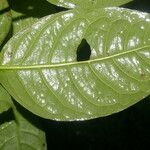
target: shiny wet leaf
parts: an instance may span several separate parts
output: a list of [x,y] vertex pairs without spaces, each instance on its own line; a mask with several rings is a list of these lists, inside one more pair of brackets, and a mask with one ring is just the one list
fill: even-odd
[[[73,10],[45,17],[31,27],[24,30],[12,38],[4,48],[1,55],[0,77],[0,81],[3,85],[16,100],[26,108],[35,114],[45,118],[56,120],[83,120],[110,115],[110,114],[118,112],[134,104],[150,94],[150,14],[119,8],[106,8],[104,9],[98,9],[90,11]],[[81,47],[83,40],[86,47],[91,50],[90,57],[84,61],[78,60],[77,51]]]

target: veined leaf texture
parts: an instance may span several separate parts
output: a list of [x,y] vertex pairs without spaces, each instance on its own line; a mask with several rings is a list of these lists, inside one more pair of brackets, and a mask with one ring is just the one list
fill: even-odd
[[[77,120],[85,120],[109,115],[120,111],[132,105],[150,94],[150,15],[148,14],[121,8],[109,7],[110,8],[96,9],[89,11],[76,9],[45,17],[40,20],[35,24],[30,27],[23,30],[14,36],[6,45],[2,51],[0,61],[0,81],[9,92],[19,103],[32,112],[44,118],[66,121]],[[91,49],[91,55],[89,60],[83,61],[77,61],[77,49],[83,39],[87,41]]]

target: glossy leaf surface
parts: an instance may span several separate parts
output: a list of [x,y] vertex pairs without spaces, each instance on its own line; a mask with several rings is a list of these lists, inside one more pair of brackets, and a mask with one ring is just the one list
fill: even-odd
[[0,0],[0,45],[1,45],[8,33],[11,25],[11,15],[9,10],[9,6],[8,5],[7,0]]
[[133,1],[131,0],[46,0],[49,1],[51,3],[52,3],[58,6],[69,8],[81,7],[82,8],[95,8],[115,6],[119,6],[127,3]]
[[[132,105],[150,94],[150,18],[149,14],[118,8],[108,8],[104,9],[97,9],[89,12],[73,10],[46,17],[39,21],[30,28],[28,28],[14,36],[4,48],[1,55],[0,80],[3,85],[16,100],[25,107],[34,113],[42,117],[57,120],[84,120],[108,115],[122,110]],[[91,53],[90,60],[78,62],[77,59],[77,49],[83,39],[87,41],[91,48]]]
[[[44,132],[36,127],[32,124],[25,118],[21,115],[21,113],[16,110],[15,107],[12,102],[10,97],[6,91],[1,87],[0,88],[0,111],[1,113],[1,102],[8,104],[9,103],[13,108],[15,118],[9,117],[9,113],[6,113],[5,116],[2,114],[0,114],[0,150],[41,150],[46,150],[45,136]],[[3,115],[3,118],[2,119],[2,115]],[[13,115],[13,114],[11,115],[12,117]],[[12,114],[12,111],[11,112]],[[11,119],[8,119],[9,118]]]

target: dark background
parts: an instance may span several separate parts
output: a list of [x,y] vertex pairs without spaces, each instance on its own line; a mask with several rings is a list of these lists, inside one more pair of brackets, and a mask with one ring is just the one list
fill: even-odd
[[45,130],[47,135],[48,150],[68,150],[72,149],[91,150],[107,150],[116,149],[127,150],[131,148],[135,149],[144,150],[150,150],[150,97],[121,112],[107,117],[95,119],[94,120],[79,122],[66,122],[44,121]]
[[[101,150],[118,149],[127,150],[130,148],[142,150],[150,149],[150,96],[133,106],[121,112],[107,117],[94,119],[89,121],[77,122],[59,122],[37,118],[41,123],[42,128],[46,131],[48,150],[68,150],[72,149],[83,150]],[[12,0],[14,1],[9,0],[12,9],[25,14],[24,16],[25,18],[30,16],[37,17],[41,17],[47,15],[51,12],[53,13],[66,9],[56,7],[50,4],[44,0]],[[123,6],[124,7],[138,10],[146,12],[150,12],[150,0],[136,0],[133,2]],[[25,110],[24,109],[24,114],[26,117],[30,116],[29,120],[34,123],[33,119],[36,117]],[[34,6],[34,10],[26,10],[29,5]],[[17,7],[20,5],[25,7]]]

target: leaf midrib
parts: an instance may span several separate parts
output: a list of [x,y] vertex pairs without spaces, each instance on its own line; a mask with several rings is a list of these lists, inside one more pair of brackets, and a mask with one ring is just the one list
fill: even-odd
[[48,65],[44,64],[37,65],[21,66],[14,66],[16,65],[12,66],[2,65],[0,66],[0,70],[26,70],[33,69],[52,68],[67,66],[77,65],[89,63],[101,61],[117,57],[124,55],[129,54],[133,52],[134,52],[150,47],[150,45],[146,45],[148,46],[142,46],[144,47],[134,49],[129,51],[125,51],[121,53],[119,53],[109,56],[101,58],[94,59],[90,60],[77,62],[78,61],[74,62],[61,63],[51,64],[46,64]]

